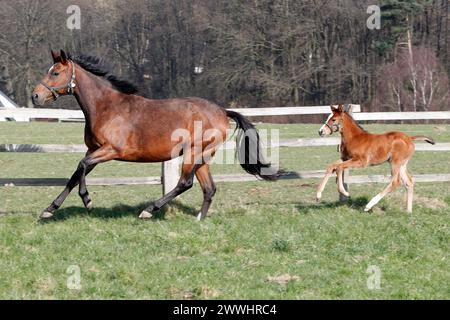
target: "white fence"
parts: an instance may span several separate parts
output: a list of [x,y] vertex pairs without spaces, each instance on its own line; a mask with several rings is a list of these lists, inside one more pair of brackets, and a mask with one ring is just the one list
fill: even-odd
[[[179,174],[179,159],[175,159],[162,164],[162,177],[136,177],[114,178],[87,178],[88,185],[126,185],[147,184],[154,185],[163,184],[163,192],[168,192],[176,185]],[[352,105],[353,117],[359,121],[376,121],[381,120],[386,121],[409,120],[450,120],[450,111],[438,112],[414,112],[362,113],[359,105]],[[76,110],[46,109],[30,109],[26,108],[12,109],[0,108],[0,117],[9,118],[40,118],[66,120],[84,120],[83,112]],[[313,107],[258,108],[244,109],[232,109],[246,116],[312,115],[317,114],[330,114],[330,106],[317,106]],[[86,147],[82,145],[63,145],[51,144],[41,145],[19,144],[0,144],[0,152],[60,152],[69,153],[73,152],[82,153],[86,151]],[[11,184],[19,186],[36,186],[65,185],[68,179],[54,179],[29,178],[25,179],[5,178],[0,178],[0,186]],[[297,139],[280,141],[280,147],[287,147],[291,148],[339,145],[340,138],[318,138],[316,139]],[[387,181],[388,176],[377,175],[373,176],[354,176],[346,177],[346,183],[364,183],[383,182]],[[283,176],[282,179],[300,179],[323,178],[324,170],[317,171],[292,172]],[[243,174],[241,175],[224,175],[214,176],[214,180],[218,182],[228,182],[251,181],[257,179],[250,175]],[[421,151],[435,151],[446,152],[450,151],[450,143],[439,143],[434,146],[418,142],[416,150]],[[428,182],[439,181],[450,181],[450,174],[427,174],[415,176],[416,181]],[[230,141],[223,146],[224,149],[235,149],[234,142]]]

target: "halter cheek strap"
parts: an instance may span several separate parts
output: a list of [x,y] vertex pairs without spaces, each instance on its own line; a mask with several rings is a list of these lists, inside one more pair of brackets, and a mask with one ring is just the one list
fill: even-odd
[[331,127],[328,123],[325,123],[325,127],[326,125],[330,130],[331,133],[338,132],[340,130],[340,126],[338,125],[333,124]]
[[57,92],[63,89],[67,89],[66,94],[72,94],[73,90],[76,86],[75,79],[75,68],[74,63],[70,60],[72,68],[72,73],[71,77],[66,85],[55,87],[48,86],[46,83],[42,82],[40,84],[50,91],[55,99],[56,100],[63,93],[59,93]]

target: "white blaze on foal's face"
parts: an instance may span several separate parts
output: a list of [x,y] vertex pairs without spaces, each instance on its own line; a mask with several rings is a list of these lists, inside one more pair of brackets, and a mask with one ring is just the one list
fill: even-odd
[[329,123],[332,118],[334,114],[332,113],[331,113],[324,124],[319,130],[319,134],[320,136],[324,136],[331,135],[332,133],[332,132],[328,123]]

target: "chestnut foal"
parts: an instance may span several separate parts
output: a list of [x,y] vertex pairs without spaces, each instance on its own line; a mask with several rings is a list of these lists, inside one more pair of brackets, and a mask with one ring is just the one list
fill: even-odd
[[320,136],[332,135],[335,131],[341,133],[341,160],[332,163],[327,169],[326,174],[317,191],[317,200],[319,201],[326,184],[331,175],[336,172],[338,179],[338,189],[340,193],[348,197],[349,193],[345,189],[342,176],[345,169],[352,168],[363,168],[363,167],[379,165],[385,162],[389,162],[391,167],[391,180],[388,186],[380,193],[373,198],[366,206],[365,211],[369,211],[384,197],[393,191],[403,182],[407,190],[407,212],[412,214],[413,190],[414,184],[412,176],[407,169],[407,165],[415,150],[415,146],[413,142],[417,140],[425,141],[431,144],[435,144],[432,138],[421,136],[415,136],[413,137],[401,132],[389,132],[382,134],[372,134],[367,132],[359,126],[351,116],[347,113],[342,105],[337,108],[331,107],[332,112],[325,123],[319,131]]

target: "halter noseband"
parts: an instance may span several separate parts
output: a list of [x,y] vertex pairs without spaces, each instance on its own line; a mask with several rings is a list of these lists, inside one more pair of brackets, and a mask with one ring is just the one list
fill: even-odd
[[75,80],[75,67],[73,61],[69,61],[71,62],[72,70],[72,75],[67,84],[62,86],[56,87],[51,87],[41,81],[40,84],[50,91],[55,99],[55,100],[62,94],[57,92],[62,89],[67,89],[67,94],[71,94],[73,93],[73,89],[76,85]]
[[340,128],[339,125],[336,125],[334,124],[330,126],[328,123],[329,122],[325,123],[325,127],[326,125],[330,130],[331,133],[338,132]]

